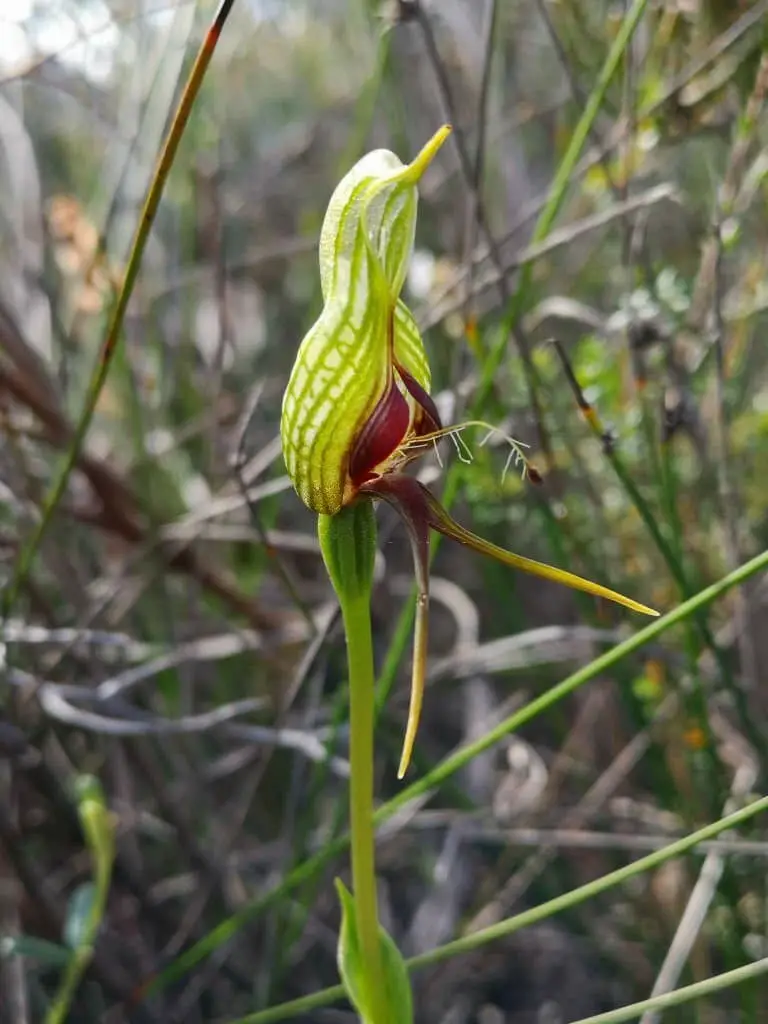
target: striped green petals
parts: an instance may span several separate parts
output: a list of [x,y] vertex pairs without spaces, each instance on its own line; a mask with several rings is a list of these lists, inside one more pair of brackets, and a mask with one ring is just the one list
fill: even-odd
[[388,460],[411,432],[433,430],[437,412],[428,396],[431,375],[421,336],[409,310],[399,298],[413,248],[417,202],[417,182],[451,129],[442,127],[410,165],[405,165],[392,153],[381,149],[368,154],[353,167],[334,191],[324,221],[318,250],[324,309],[302,342],[284,395],[281,434],[286,467],[299,496],[312,510],[333,515],[355,497],[360,480],[387,468]]
[[382,320],[382,310],[375,305],[361,321],[342,315],[331,302],[325,309],[302,343],[284,396],[281,427],[283,453],[288,473],[299,496],[309,508],[318,513],[334,515],[351,499],[348,484],[348,462],[355,439],[367,417],[386,389],[388,364],[386,348],[377,342],[386,334],[386,319]]
[[394,359],[403,368],[428,392],[431,384],[431,373],[422,338],[417,325],[409,309],[402,301],[398,300],[395,310],[394,325]]

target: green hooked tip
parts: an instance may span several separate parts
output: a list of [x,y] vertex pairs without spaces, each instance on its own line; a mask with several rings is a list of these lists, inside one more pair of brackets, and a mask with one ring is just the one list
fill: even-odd
[[403,180],[415,183],[418,182],[453,129],[450,124],[446,124],[439,128],[414,159],[407,167],[403,175]]

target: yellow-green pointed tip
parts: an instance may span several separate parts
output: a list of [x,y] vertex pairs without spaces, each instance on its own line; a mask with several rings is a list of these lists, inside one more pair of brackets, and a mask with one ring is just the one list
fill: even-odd
[[[658,617],[661,613],[656,610],[620,593],[598,584],[585,580],[583,588],[576,585],[574,589],[580,589],[620,605],[634,612],[652,617]],[[567,585],[574,586],[573,580],[578,578],[571,577],[562,581]]]
[[609,588],[569,572],[509,551],[479,537],[455,522],[428,490],[423,488],[424,495],[429,511],[429,523],[432,528],[478,552],[491,557],[508,566],[594,596],[612,601],[638,613],[654,617],[659,616],[659,612]]
[[428,595],[426,591],[418,595],[414,634],[414,643],[413,664],[409,710],[402,752],[397,774],[398,780],[402,780],[408,769],[412,756],[423,704],[427,662],[428,630]]
[[628,607],[637,612],[652,617],[658,617],[662,614],[659,611],[637,602],[632,602],[631,604],[627,604]]
[[405,174],[406,179],[417,183],[452,130],[452,125],[445,124],[439,128],[414,159],[407,167]]

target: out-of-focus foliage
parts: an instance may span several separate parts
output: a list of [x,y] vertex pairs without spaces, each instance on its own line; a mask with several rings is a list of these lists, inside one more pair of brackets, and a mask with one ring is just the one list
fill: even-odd
[[[765,2],[664,0],[649,4],[597,117],[553,232],[531,247],[532,227],[623,17],[625,4],[588,0],[417,0],[362,5],[349,0],[236,0],[168,180],[120,346],[85,446],[22,598],[0,630],[0,989],[19,1022],[42,1020],[58,983],[68,900],[90,876],[68,783],[82,771],[99,775],[115,818],[117,854],[103,927],[71,1020],[222,1021],[334,983],[337,912],[328,871],[289,874],[344,830],[346,759],[344,657],[310,516],[290,492],[277,441],[280,400],[299,341],[320,310],[315,245],[332,187],[363,151],[385,145],[407,161],[445,119],[456,131],[424,178],[417,251],[406,289],[428,343],[438,401],[448,423],[473,406],[487,358],[505,330],[508,346],[480,414],[524,442],[545,483],[536,490],[503,468],[508,450],[480,432],[421,467],[437,491],[450,466],[462,469],[456,516],[502,544],[590,576],[665,610],[768,545],[767,208]],[[764,588],[759,581],[725,599],[480,757],[380,839],[384,925],[407,954],[415,954],[600,875],[675,833],[711,820],[765,785],[768,653]],[[7,579],[72,436],[164,133],[213,9],[190,0],[8,0],[0,6],[0,580]],[[415,977],[415,1020],[452,1022],[569,1020],[648,995],[699,877],[702,860],[691,856],[534,928]],[[451,550],[440,550],[435,569],[430,679],[420,741],[420,772],[622,636],[622,614]],[[677,981],[692,981],[765,955],[764,826],[758,818],[747,852],[729,852]],[[407,538],[382,514],[374,628],[383,667],[408,590]],[[404,664],[378,724],[379,792],[391,797],[408,691]],[[710,1001],[711,1021],[761,1021],[766,993],[755,984]],[[147,982],[226,921],[192,969],[140,1000]],[[552,338],[556,338],[607,434],[599,439],[580,410]],[[525,264],[532,273],[513,332],[504,318]],[[682,1008],[675,1021],[705,1020]]]

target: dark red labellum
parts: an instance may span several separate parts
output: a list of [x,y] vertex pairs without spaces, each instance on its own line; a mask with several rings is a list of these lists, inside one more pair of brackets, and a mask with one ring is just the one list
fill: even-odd
[[373,477],[375,468],[386,460],[395,451],[402,441],[408,429],[410,418],[410,412],[406,401],[393,379],[386,393],[380,400],[363,427],[355,443],[350,459],[349,474],[354,484],[358,486]]
[[414,398],[420,408],[421,415],[417,417],[416,432],[421,435],[441,431],[442,425],[438,410],[432,398],[411,374],[400,365],[396,364],[398,373],[410,395]]

